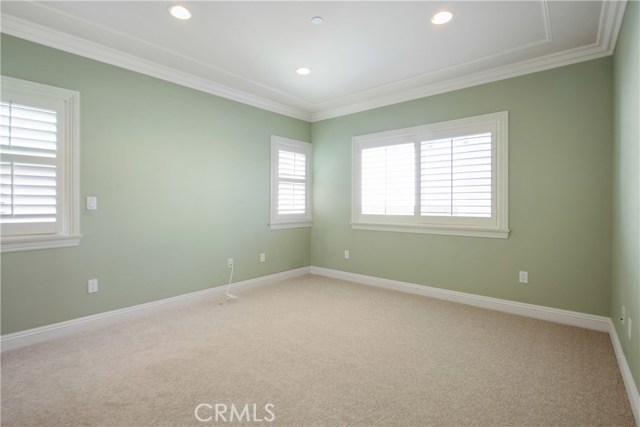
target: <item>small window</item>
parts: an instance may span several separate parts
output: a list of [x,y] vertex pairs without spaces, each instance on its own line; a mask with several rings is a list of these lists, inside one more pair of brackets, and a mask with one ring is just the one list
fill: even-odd
[[280,228],[311,227],[311,144],[303,142],[276,136],[272,136],[271,145],[271,210],[270,225],[272,229]]
[[75,246],[79,243],[78,190],[78,112],[79,94],[76,92],[2,76],[0,111],[0,217],[2,235],[2,252]]
[[507,201],[507,135],[508,113],[503,112],[410,128],[353,137],[353,174],[352,227],[359,229],[504,238],[508,238]]

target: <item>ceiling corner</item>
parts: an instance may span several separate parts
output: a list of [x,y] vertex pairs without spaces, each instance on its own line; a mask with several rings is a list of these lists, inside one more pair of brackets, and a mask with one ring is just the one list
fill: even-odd
[[618,0],[614,1],[603,1],[598,31],[597,44],[601,46],[602,49],[611,55],[614,53],[627,5],[627,0]]

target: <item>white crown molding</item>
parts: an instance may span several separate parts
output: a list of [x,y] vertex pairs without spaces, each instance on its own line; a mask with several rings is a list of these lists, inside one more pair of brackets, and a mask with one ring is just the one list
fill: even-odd
[[603,1],[598,30],[597,40],[596,44],[602,47],[608,54],[613,55],[622,24],[627,4],[627,0],[607,0]]
[[[346,95],[328,99],[314,103],[313,106],[317,110],[321,111],[334,108],[330,105],[338,103],[349,103],[349,99],[354,99],[357,97],[364,97],[370,100],[374,100],[385,95],[377,95],[376,92],[384,91],[390,94],[399,91],[411,91],[427,85],[421,82],[428,81],[429,78],[438,80],[438,76],[455,74],[456,70],[476,64],[492,60],[538,46],[543,45],[553,40],[547,0],[543,0],[540,2],[542,10],[542,25],[545,36],[538,40],[511,48],[475,58],[467,61],[457,63],[443,68],[435,69],[419,74],[366,89]],[[400,84],[404,84],[404,87],[409,87],[409,89],[395,89]]]
[[636,425],[640,427],[640,393],[632,375],[614,324],[610,318],[610,323],[609,334],[620,369],[623,380],[635,419]]
[[[132,43],[147,47],[151,49],[164,52],[181,61],[194,63],[202,67],[231,77],[249,84],[269,91],[273,93],[277,93],[289,99],[293,102],[299,102],[303,106],[307,101],[293,97],[288,94],[261,83],[207,62],[194,58],[179,51],[173,50],[166,47],[115,29],[112,27],[95,22],[67,12],[51,6],[46,2],[32,2],[33,6],[43,9],[48,13],[57,15],[88,26],[126,40]],[[215,79],[208,79],[214,82]],[[547,0],[542,0],[546,4]],[[286,101],[283,102],[288,105]]]
[[[111,48],[6,14],[2,15],[2,32],[31,41],[141,73],[218,96],[298,119],[314,122],[364,111],[510,78],[599,58],[613,54],[628,0],[615,1],[603,0],[596,42],[589,45],[467,75],[384,96],[376,96],[366,101],[356,102],[346,106],[325,108],[317,104],[309,111],[264,98],[220,84],[216,82],[136,57]],[[551,38],[549,21],[545,24],[546,38]]]
[[[325,109],[311,114],[311,121],[315,122],[422,98],[466,88],[551,69],[612,55],[614,52],[627,4],[627,0],[614,1],[604,0],[601,12],[596,43],[524,61],[431,84],[362,102],[356,103],[343,107]],[[546,31],[550,31],[550,25],[547,20]]]
[[311,114],[311,121],[315,122],[373,109],[453,91],[542,71],[543,71],[611,55],[608,51],[604,50],[597,44],[585,46],[509,65],[471,74],[461,77],[427,85],[417,88],[404,91],[363,102],[357,103],[344,107],[329,109]]
[[[222,285],[216,287],[180,295],[173,297],[120,309],[74,319],[1,336],[0,341],[1,351],[6,351],[79,332],[93,329],[129,319],[204,299],[224,296],[228,285]],[[266,285],[291,278],[305,275],[309,273],[309,267],[300,268],[272,274],[231,284],[230,288],[236,291]]]
[[366,285],[372,286],[454,302],[537,319],[549,321],[604,332],[609,331],[610,318],[548,307],[489,297],[422,285],[375,277],[320,267],[310,266],[310,273]]
[[2,14],[2,32],[20,38],[54,48],[140,73],[221,97],[294,118],[309,121],[310,113],[306,111],[226,86],[207,79],[150,61],[142,59],[130,54],[62,32],[6,14]]

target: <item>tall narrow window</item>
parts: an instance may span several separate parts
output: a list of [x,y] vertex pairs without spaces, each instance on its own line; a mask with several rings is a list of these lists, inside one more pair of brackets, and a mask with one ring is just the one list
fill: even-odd
[[0,111],[0,216],[2,235],[2,252],[71,246],[78,245],[77,156],[78,130],[77,124],[78,93],[70,91],[2,76]]
[[310,186],[311,147],[309,143],[289,139],[276,136],[272,136],[271,147],[271,213],[270,224],[271,228],[307,227],[311,225],[311,201]]
[[285,150],[287,149],[278,149],[278,188],[277,215],[289,215],[304,214],[306,210],[306,155],[301,153]]
[[507,238],[509,234],[507,216],[507,113],[503,112],[423,126],[353,137],[353,184],[352,223],[354,228],[376,230]]

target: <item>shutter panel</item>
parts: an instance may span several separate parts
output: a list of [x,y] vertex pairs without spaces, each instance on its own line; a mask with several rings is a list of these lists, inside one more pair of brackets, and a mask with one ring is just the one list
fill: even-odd
[[33,232],[55,232],[55,224],[57,220],[57,177],[56,154],[58,138],[57,113],[54,111],[30,107],[2,101],[0,105],[0,151],[2,158],[0,165],[0,214],[3,224],[49,223],[51,226],[35,228]]
[[278,214],[305,214],[306,208],[306,155],[300,153],[283,150],[278,150],[278,193],[277,200]]
[[415,148],[413,143],[400,144],[380,147],[361,149],[361,213],[369,215],[414,215],[415,203]]
[[492,217],[492,133],[484,133],[473,135],[427,141],[421,142],[421,216],[487,217]]

